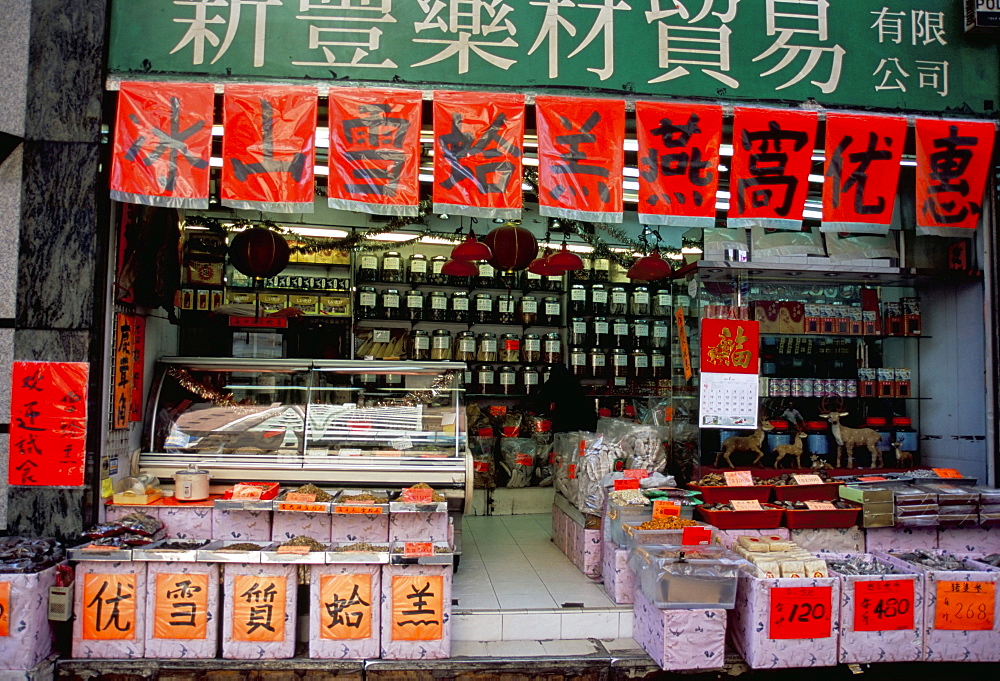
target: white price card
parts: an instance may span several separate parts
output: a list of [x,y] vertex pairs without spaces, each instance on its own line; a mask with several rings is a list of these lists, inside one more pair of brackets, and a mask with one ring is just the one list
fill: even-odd
[[810,474],[793,474],[793,478],[798,485],[813,485],[824,484],[822,479],[818,475]]
[[373,329],[373,342],[378,343],[387,343],[391,341],[391,333],[389,329]]
[[754,484],[752,473],[749,471],[726,471],[723,473],[727,487],[728,486],[753,486]]
[[390,441],[390,446],[394,449],[404,451],[412,449],[413,445],[411,438],[408,436],[403,436],[405,437],[396,438]]
[[730,500],[734,510],[739,511],[759,511],[763,510],[759,501],[754,499],[749,500]]
[[808,510],[836,510],[836,508],[832,502],[828,501],[804,501],[805,504]]

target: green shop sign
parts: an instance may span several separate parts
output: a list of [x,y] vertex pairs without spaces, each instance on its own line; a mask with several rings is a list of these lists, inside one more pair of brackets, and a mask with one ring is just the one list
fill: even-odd
[[494,87],[533,91],[556,87],[625,94],[765,101],[813,99],[821,105],[979,114],[994,114],[1000,101],[997,45],[963,35],[962,3],[957,0],[114,0],[112,7],[110,71],[122,77],[207,77],[213,80],[297,79],[400,83],[428,86]]

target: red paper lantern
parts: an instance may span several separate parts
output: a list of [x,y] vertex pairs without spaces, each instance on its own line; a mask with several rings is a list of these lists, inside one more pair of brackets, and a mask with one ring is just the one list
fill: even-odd
[[638,259],[632,267],[628,270],[627,275],[631,279],[643,281],[653,281],[665,278],[671,275],[673,271],[671,265],[660,257],[658,250],[654,249],[652,254]]
[[266,228],[254,227],[241,232],[234,237],[229,247],[229,256],[231,264],[242,274],[259,279],[274,277],[288,266],[290,255],[290,249],[286,241],[281,235]]
[[483,237],[483,241],[490,249],[493,255],[487,262],[498,270],[507,272],[525,269],[536,257],[538,253],[538,246],[536,238],[530,231],[518,225],[510,223],[493,230]]
[[470,261],[466,260],[461,260],[451,259],[444,263],[440,272],[445,275],[459,277],[470,277],[478,274],[478,267]]
[[489,246],[477,239],[471,230],[465,241],[454,248],[451,253],[452,260],[479,261],[488,261],[492,256],[492,252]]

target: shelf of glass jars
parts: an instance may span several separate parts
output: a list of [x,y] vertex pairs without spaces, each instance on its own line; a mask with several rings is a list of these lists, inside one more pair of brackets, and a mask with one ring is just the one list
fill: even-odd
[[387,328],[447,328],[451,330],[469,330],[482,327],[522,331],[535,330],[547,332],[558,331],[565,328],[561,323],[551,324],[529,323],[500,323],[489,321],[475,321],[429,320],[425,319],[415,320],[372,318],[365,317],[354,320],[360,326],[383,326]]
[[375,281],[357,281],[355,285],[376,287],[380,290],[389,287],[414,289],[418,290],[435,289],[445,289],[449,291],[465,291],[471,294],[479,292],[490,293],[551,294],[560,296],[566,292],[563,285],[548,287],[507,286],[501,282],[451,282],[446,283],[432,282],[417,282],[401,281],[397,282]]
[[845,334],[818,332],[819,333],[787,333],[761,332],[760,337],[780,337],[813,339],[818,338],[832,338],[855,339],[863,340],[867,342],[879,341],[889,339],[912,340],[929,339],[933,336],[921,335],[896,335],[874,334]]
[[333,289],[278,287],[265,287],[260,289],[250,286],[245,286],[227,285],[226,290],[235,293],[247,293],[251,294],[258,292],[265,294],[310,295],[347,295],[351,292],[346,289]]

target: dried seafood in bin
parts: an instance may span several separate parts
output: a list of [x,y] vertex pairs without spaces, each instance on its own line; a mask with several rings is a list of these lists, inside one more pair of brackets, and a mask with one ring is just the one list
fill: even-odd
[[260,551],[262,547],[260,545],[248,542],[242,542],[218,548],[217,551],[222,552],[239,552]]
[[827,559],[829,568],[844,575],[880,575],[897,574],[900,572],[896,568],[881,561],[876,558],[865,558],[860,556],[845,560],[833,559]]
[[332,501],[333,496],[315,485],[311,484],[306,484],[294,490],[284,492],[278,500],[284,500],[290,492],[300,494],[308,494],[315,495],[315,502],[327,502]]
[[388,497],[384,495],[377,495],[369,493],[357,493],[359,494],[342,495],[339,499],[338,503],[361,503],[384,504],[388,503]]
[[372,553],[383,552],[387,552],[390,547],[386,544],[373,544],[366,542],[355,542],[355,543],[338,546],[334,549],[338,552],[367,552]]
[[608,496],[610,501],[619,505],[650,505],[651,501],[639,490],[635,489],[629,490],[620,490],[609,492]]
[[[698,486],[725,486],[727,485],[725,477],[721,474],[713,473],[704,476],[691,484]],[[768,481],[753,475],[753,481],[755,485],[764,485],[771,484]]]
[[[785,473],[764,481],[763,483],[757,483],[778,486],[793,486],[799,484],[791,473]],[[824,483],[833,482],[833,478],[821,469],[814,472],[822,481]]]
[[939,554],[933,553],[924,549],[918,549],[914,551],[894,555],[902,560],[926,567],[936,571],[957,571],[966,569],[961,560],[952,555],[946,554]]
[[644,522],[635,528],[639,530],[671,530],[694,526],[702,526],[702,523],[689,519],[685,519],[673,516],[662,518],[655,518]]
[[321,543],[311,537],[301,536],[298,535],[279,545],[291,547],[296,546],[304,546],[309,547],[310,552],[325,551],[326,547]]
[[60,542],[52,538],[32,539],[21,537],[5,537],[0,540],[0,573],[26,573],[44,570],[62,561],[66,555]]
[[991,565],[995,567],[1000,567],[1000,553],[995,553],[976,560],[980,562],[985,563]]
[[203,547],[210,543],[206,540],[196,541],[169,540],[156,547],[156,551],[182,551],[198,549]]
[[[446,501],[445,497],[440,493],[436,491],[433,491],[432,496],[432,502],[442,502]],[[429,484],[423,483],[418,483],[410,486],[411,489],[432,489]]]
[[[789,510],[810,510],[805,501],[772,501],[771,504]],[[835,509],[844,510],[856,510],[858,507],[841,500],[829,501]]]
[[[452,553],[452,548],[445,546],[434,546],[433,549],[435,554],[443,554]],[[397,545],[393,547],[392,552],[394,554],[400,554],[405,552],[405,546]]]

